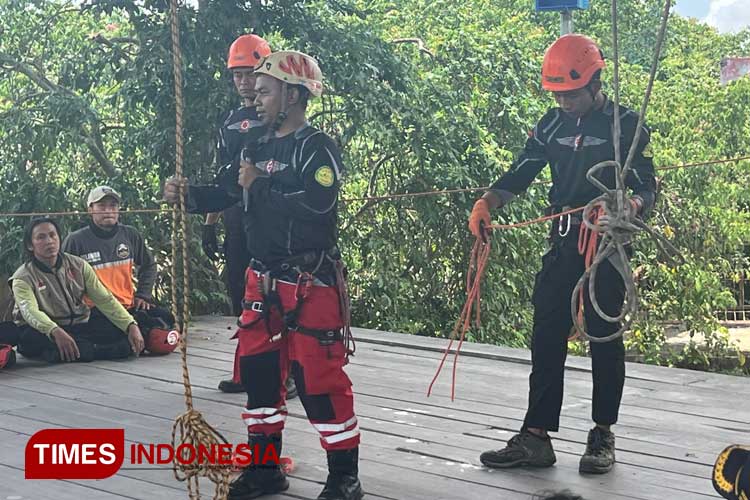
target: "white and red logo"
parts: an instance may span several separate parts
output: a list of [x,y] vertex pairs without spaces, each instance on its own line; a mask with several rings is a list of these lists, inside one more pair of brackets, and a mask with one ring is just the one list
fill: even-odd
[[245,467],[251,464],[271,464],[284,465],[274,446],[267,446],[261,450],[259,445],[252,446],[246,443],[235,445],[227,443],[205,445],[201,444],[183,443],[176,446],[168,443],[133,443],[126,450],[124,429],[45,429],[37,432],[27,442],[25,450],[25,479],[105,479],[117,473],[124,464],[137,465],[170,465],[176,463],[183,465],[217,465],[235,469]]
[[166,340],[169,345],[175,345],[178,343],[179,339],[179,333],[175,330],[171,330],[168,334]]

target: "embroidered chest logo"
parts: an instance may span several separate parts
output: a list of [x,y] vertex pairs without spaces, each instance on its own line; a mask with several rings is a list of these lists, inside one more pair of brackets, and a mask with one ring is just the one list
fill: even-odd
[[39,282],[38,280],[37,287],[38,291],[43,291],[47,288],[45,283],[41,280]]
[[289,165],[282,163],[277,160],[269,160],[256,163],[256,167],[270,175],[285,170]]
[[556,141],[561,145],[572,148],[577,151],[583,148],[602,145],[607,143],[608,140],[596,137],[580,135],[574,136],[557,138]]
[[250,128],[250,121],[246,119],[240,123],[240,131],[245,132]]
[[330,166],[322,166],[317,169],[314,175],[315,180],[323,187],[330,187],[334,184],[335,178],[334,172]]
[[117,246],[116,253],[118,257],[118,258],[125,259],[129,257],[130,256],[130,252],[129,248],[126,244],[122,243],[121,243]]

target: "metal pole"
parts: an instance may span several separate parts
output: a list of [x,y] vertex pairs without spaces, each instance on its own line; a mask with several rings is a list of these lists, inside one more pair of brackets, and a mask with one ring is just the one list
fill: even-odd
[[561,11],[561,21],[560,26],[561,36],[566,34],[573,33],[573,12],[570,10]]

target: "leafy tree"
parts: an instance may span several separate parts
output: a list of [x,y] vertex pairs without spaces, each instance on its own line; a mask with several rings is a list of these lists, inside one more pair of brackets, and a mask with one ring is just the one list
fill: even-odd
[[[382,201],[357,200],[368,196],[488,185],[506,169],[525,140],[527,131],[554,101],[539,86],[539,69],[545,49],[558,35],[558,15],[534,12],[527,0],[500,2],[428,0],[203,1],[180,9],[185,90],[186,174],[196,181],[211,180],[216,116],[237,101],[224,62],[229,43],[240,33],[255,31],[270,40],[274,49],[293,48],[317,55],[326,78],[327,94],[311,106],[311,121],[335,137],[344,148],[347,174],[341,217],[342,246],[350,269],[355,325],[433,336],[447,334],[462,306],[470,240],[465,221],[478,192]],[[174,111],[171,45],[167,1],[96,0],[77,6],[52,0],[0,0],[0,179],[9,189],[0,200],[0,212],[82,209],[83,196],[92,185],[105,181],[122,191],[130,207],[157,207],[160,183],[174,171]],[[746,251],[750,230],[747,162],[740,164],[664,172],[653,226],[671,237],[688,259],[684,266],[671,270],[658,262],[655,246],[641,237],[635,261],[641,281],[642,315],[629,339],[634,349],[661,363],[662,320],[683,319],[691,331],[709,333],[712,347],[726,348],[713,313],[731,302],[726,282],[748,267]],[[748,52],[750,32],[728,35],[673,15],[648,116],[656,163],[664,165],[746,154],[749,148],[750,79],[721,87],[718,83],[719,59]],[[527,346],[531,320],[530,291],[544,249],[547,227],[539,226],[496,233],[487,279],[483,289],[483,329],[471,332],[472,340]],[[639,107],[652,55],[661,1],[621,0],[619,21],[622,62],[621,100],[630,107]],[[226,311],[226,299],[214,265],[203,256],[194,230],[190,236],[192,303],[194,313]],[[162,269],[159,294],[169,297],[169,214],[128,215],[125,220],[144,230]],[[608,2],[598,1],[576,17],[576,29],[598,39],[607,55],[612,53]],[[521,221],[539,216],[545,208],[547,187],[542,181],[496,216],[499,222]],[[0,272],[10,273],[20,262],[20,229],[27,218],[0,218]],[[83,218],[65,218],[67,229],[82,224]],[[192,217],[193,231],[201,221]]]

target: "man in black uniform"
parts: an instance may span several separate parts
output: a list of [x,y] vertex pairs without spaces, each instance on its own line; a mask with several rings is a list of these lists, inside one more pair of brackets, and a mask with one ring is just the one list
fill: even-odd
[[[249,152],[239,164],[238,182],[243,188],[245,228],[252,260],[246,275],[246,288],[238,333],[242,382],[248,395],[242,417],[248,428],[248,443],[264,457],[268,448],[274,448],[279,456],[287,411],[285,381],[288,373],[292,373],[309,420],[319,433],[321,445],[327,452],[329,475],[318,500],[359,500],[364,496],[358,476],[358,450],[360,435],[349,378],[343,369],[349,351],[348,307],[343,266],[337,248],[337,205],[343,167],[338,147],[328,135],[310,126],[305,118],[308,98],[322,95],[322,75],[315,59],[293,50],[272,53],[256,68],[258,116],[270,132],[258,150]],[[243,500],[287,490],[288,482],[277,464],[256,464],[246,467],[240,477],[231,484],[229,500]],[[186,204],[190,210],[217,211],[237,202],[236,195],[220,186],[189,186]],[[165,186],[164,199],[173,204],[178,198],[178,180],[169,180]]]
[[[262,59],[271,53],[271,48],[263,38],[253,34],[246,34],[237,38],[230,47],[226,67],[231,71],[235,87],[242,100],[242,106],[228,111],[220,119],[217,157],[219,168],[216,178],[216,182],[238,193],[236,161],[244,148],[255,143],[266,134],[266,129],[258,119],[254,102],[255,96],[255,79],[254,68]],[[208,213],[202,228],[202,246],[207,256],[213,260],[218,260],[219,248],[216,231],[216,223],[223,212],[225,233],[223,248],[226,261],[226,271],[227,291],[231,299],[233,315],[240,316],[242,312],[242,301],[245,284],[245,271],[251,259],[242,220],[242,203],[237,203],[220,212]],[[236,350],[232,378],[220,382],[218,387],[222,392],[235,393],[244,392],[239,373],[239,354]],[[296,396],[296,390],[292,377],[287,380],[288,399]],[[235,169],[231,169],[234,161]]]
[[[489,210],[501,207],[526,190],[545,165],[550,165],[553,184],[549,194],[552,214],[583,206],[602,193],[586,179],[586,172],[597,163],[615,158],[613,141],[614,105],[601,91],[600,72],[605,65],[601,51],[592,40],[582,35],[574,34],[561,37],[546,51],[542,71],[542,88],[552,91],[559,106],[548,111],[529,134],[524,151],[511,167],[474,205],[469,225],[473,235],[483,236],[482,224],[490,225]],[[487,466],[502,468],[522,466],[549,467],[557,461],[547,432],[557,432],[562,403],[564,366],[567,353],[567,338],[572,326],[570,302],[574,287],[585,270],[584,257],[578,252],[579,214],[558,217],[552,229],[550,250],[542,257],[542,269],[537,276],[532,298],[534,309],[529,405],[521,432],[509,440],[506,449],[484,452],[479,459]],[[593,387],[593,420],[596,425],[589,433],[587,447],[578,467],[581,473],[607,473],[615,462],[615,438],[609,427],[617,421],[625,376],[624,347],[621,337],[608,343],[591,343]],[[629,200],[630,213],[633,217],[647,214],[655,202],[655,181],[652,160],[647,150],[650,135],[644,126],[626,185],[635,193]],[[599,267],[596,281],[597,299],[604,312],[611,316],[618,316],[624,299],[624,284],[619,274],[608,260]],[[618,331],[620,325],[605,321],[596,314],[586,293],[584,311],[588,334],[603,337]],[[620,149],[626,155],[636,131],[638,117],[636,113],[622,106],[619,110],[621,128]],[[600,171],[599,180],[614,190],[616,173],[611,168]],[[608,225],[610,218],[605,214],[600,219],[600,226]]]

